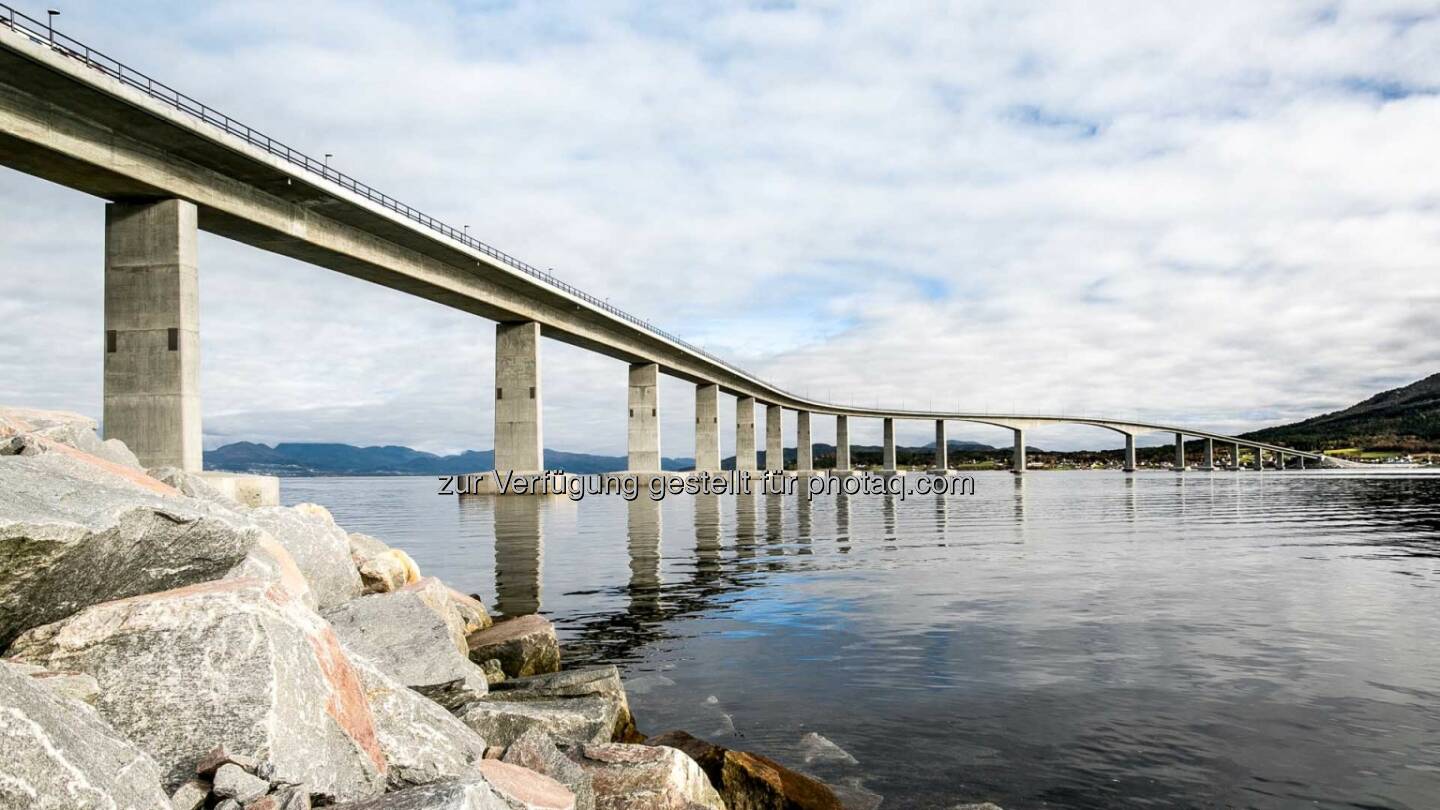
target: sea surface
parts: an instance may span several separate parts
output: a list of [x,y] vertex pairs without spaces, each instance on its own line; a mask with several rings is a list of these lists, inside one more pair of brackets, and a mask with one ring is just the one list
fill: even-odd
[[1326,472],[1096,472],[975,473],[974,495],[800,497],[779,495],[556,499],[439,496],[434,478],[313,478],[282,481],[284,501],[324,503],[347,529],[371,533],[410,552],[424,571],[481,596],[496,614],[542,613],[556,623],[568,663],[613,662],[622,667],[639,725],[649,734],[679,727],[724,744],[761,753],[835,784],[852,807],[949,808],[963,801],[993,800],[1009,810],[1056,807],[1440,808],[1440,475]]

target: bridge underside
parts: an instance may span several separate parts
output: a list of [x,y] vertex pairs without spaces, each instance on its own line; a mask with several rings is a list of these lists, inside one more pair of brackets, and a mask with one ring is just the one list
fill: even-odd
[[[167,209],[183,212],[163,222],[181,245],[198,229],[464,311],[497,322],[496,411],[497,466],[539,465],[540,335],[616,358],[631,368],[631,463],[639,472],[659,469],[658,404],[653,404],[656,375],[662,373],[697,384],[696,459],[705,468],[720,468],[714,399],[720,390],[737,398],[737,467],[756,468],[755,404],[766,404],[766,468],[779,468],[781,409],[798,411],[808,434],[811,414],[836,415],[840,470],[849,469],[848,416],[886,420],[886,468],[895,468],[893,419],[934,420],[941,438],[945,419],[1004,427],[1014,432],[1014,468],[1026,469],[1025,432],[1047,424],[1085,424],[1119,432],[1126,437],[1126,469],[1134,469],[1134,436],[1163,430],[1233,444],[1235,438],[1169,426],[1094,418],[853,408],[799,397],[672,339],[637,320],[597,307],[583,296],[445,236],[345,187],[340,176],[320,176],[97,70],[74,57],[0,25],[0,160],[11,168],[108,200],[112,212]],[[186,371],[198,351],[198,319],[185,297],[160,296],[150,287],[123,288],[124,273],[112,274],[107,252],[107,335],[117,333],[117,358],[106,357],[107,428],[145,434],[147,461],[198,466],[199,384]],[[160,285],[191,284],[197,271],[179,246],[159,260],[176,271],[158,276]],[[140,326],[109,325],[111,295],[133,309]],[[110,420],[109,403],[138,392],[146,397],[128,400],[137,411]],[[144,333],[147,353],[111,374],[111,359],[120,363]],[[1242,441],[1259,457],[1262,449],[1303,458],[1321,456]],[[126,238],[152,242],[159,237],[137,221]]]

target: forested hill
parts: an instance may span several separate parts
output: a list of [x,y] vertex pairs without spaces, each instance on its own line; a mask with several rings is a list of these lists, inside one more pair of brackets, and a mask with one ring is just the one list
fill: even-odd
[[1369,450],[1393,450],[1411,452],[1440,452],[1440,374],[1434,374],[1410,385],[1380,393],[1348,408],[1290,424],[1248,433],[1244,437],[1307,449],[1359,448]]

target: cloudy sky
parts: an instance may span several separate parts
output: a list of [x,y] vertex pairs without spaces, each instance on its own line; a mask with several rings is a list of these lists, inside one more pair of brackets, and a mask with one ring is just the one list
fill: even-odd
[[[157,77],[396,196],[792,389],[846,402],[1137,417],[1232,432],[1301,418],[1440,371],[1440,172],[1434,171],[1440,114],[1440,3],[1204,3],[680,2],[64,2],[58,28]],[[403,444],[439,452],[492,446],[493,323],[202,233],[202,390],[207,447],[237,440]],[[0,401],[101,412],[103,201],[0,168]],[[549,341],[543,346],[546,446],[577,451],[623,453],[626,379],[624,365]],[[691,386],[662,380],[665,454],[690,454]],[[1033,432],[1032,444],[1058,448],[1117,446],[1114,433],[1059,427]],[[955,423],[951,436],[1004,444],[1009,433]],[[928,441],[931,426],[901,425],[901,443]],[[856,442],[879,442],[879,423],[852,426]],[[816,422],[816,441],[833,439],[829,419]]]

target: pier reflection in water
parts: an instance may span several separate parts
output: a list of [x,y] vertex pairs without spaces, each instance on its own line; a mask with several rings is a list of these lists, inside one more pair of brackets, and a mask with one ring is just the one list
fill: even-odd
[[[431,479],[304,479],[285,482],[286,500],[324,502],[348,529],[372,533],[410,551],[424,570],[483,596],[505,615],[539,611],[555,620],[569,664],[606,660],[623,666],[643,729],[684,728],[775,757],[855,791],[884,794],[886,806],[948,808],[960,799],[987,798],[1017,806],[1107,807],[1130,801],[1159,806],[1431,806],[1440,789],[1440,650],[1440,478],[1331,474],[1002,474],[977,476],[976,495],[941,498],[718,496],[641,501],[435,497]],[[801,740],[819,732],[855,757],[852,762]]]

